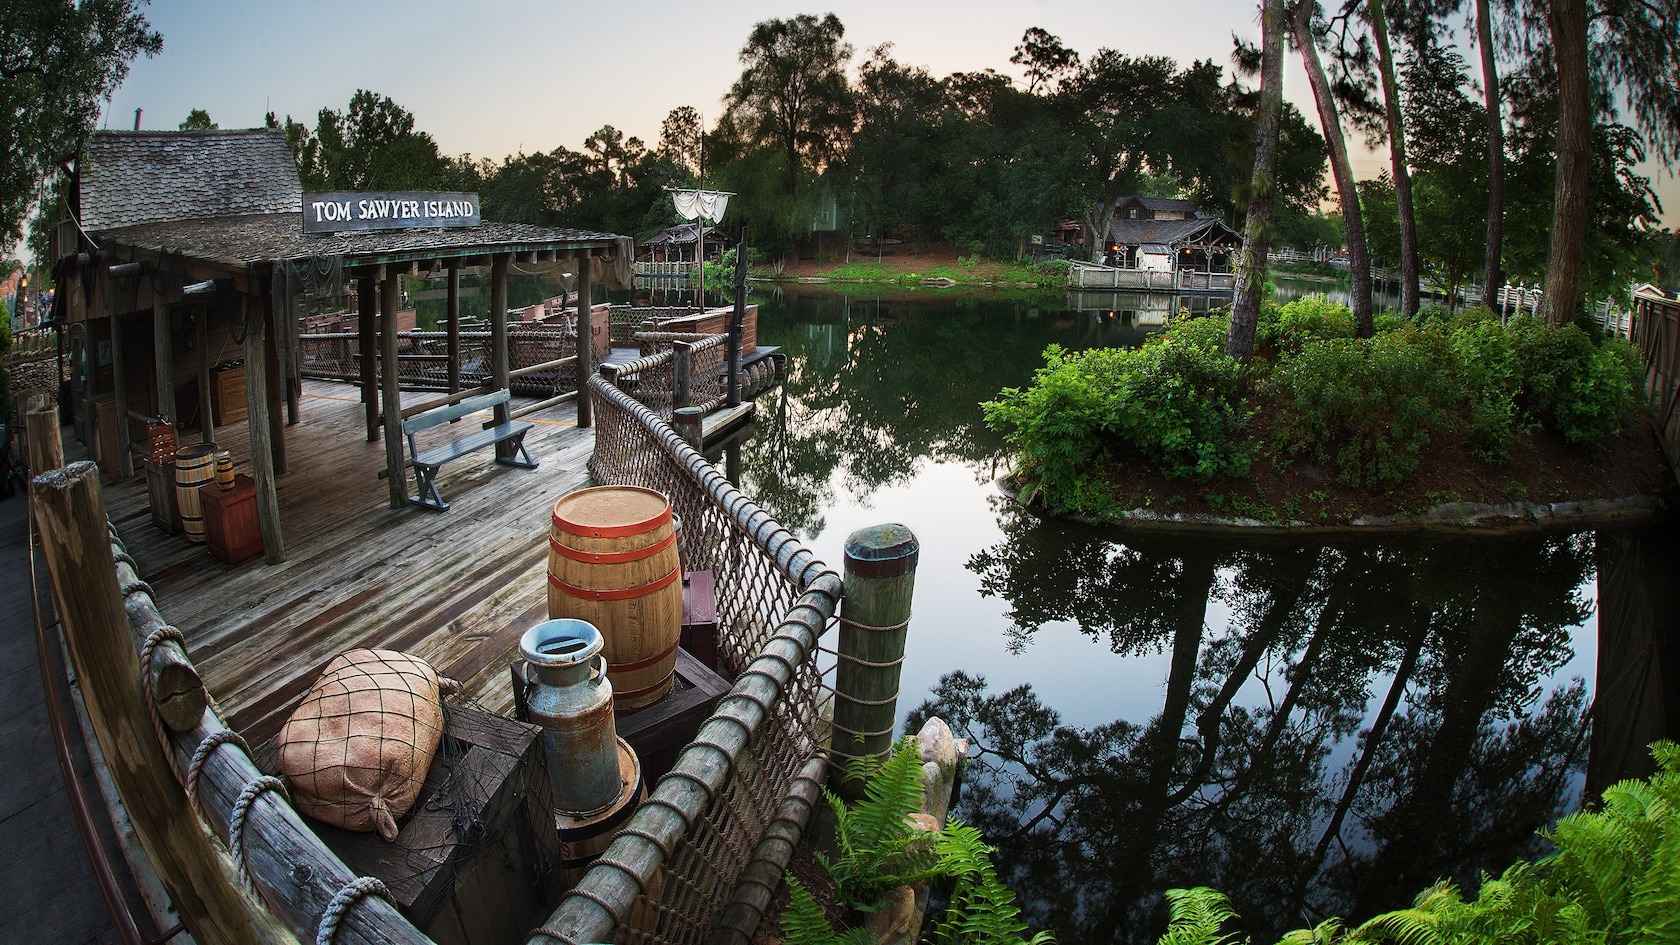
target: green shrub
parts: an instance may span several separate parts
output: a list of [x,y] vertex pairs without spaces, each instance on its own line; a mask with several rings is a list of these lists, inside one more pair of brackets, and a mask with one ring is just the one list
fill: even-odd
[[1046,351],[1046,363],[1029,387],[1004,389],[997,400],[982,404],[985,418],[1021,457],[1022,469],[1051,508],[1067,511],[1100,512],[1102,488],[1092,477],[1094,461],[1126,446],[1138,451],[1172,477],[1202,480],[1245,474],[1252,455],[1238,437],[1247,418],[1240,404],[1241,365],[1193,333],[1181,341],[1174,332],[1151,340],[1140,349],[1095,349],[1071,354],[1054,345]]
[[1575,325],[1552,326],[1523,315],[1508,325],[1513,350],[1524,371],[1520,405],[1530,419],[1555,429],[1571,445],[1590,450],[1620,432],[1629,411],[1639,402],[1644,376],[1636,355],[1625,341],[1613,338],[1595,346],[1592,336]]
[[[1408,945],[1452,945],[1574,943],[1613,945],[1680,941],[1680,747],[1661,741],[1651,747],[1661,769],[1651,779],[1623,781],[1604,791],[1602,807],[1565,816],[1545,836],[1557,852],[1535,863],[1517,862],[1497,878],[1484,874],[1476,899],[1467,902],[1451,883],[1438,884],[1419,895],[1413,907],[1381,915],[1351,930],[1334,917],[1312,929],[1290,932],[1280,942],[1290,945],[1393,942]],[[1162,945],[1242,945],[1248,938],[1221,931],[1237,915],[1221,893],[1205,888],[1167,892],[1171,921]]]
[[1349,308],[1319,295],[1309,295],[1278,305],[1265,305],[1256,325],[1256,349],[1274,362],[1294,356],[1307,344],[1316,340],[1339,338],[1352,339],[1356,333],[1356,323]]
[[1403,328],[1367,339],[1329,338],[1308,341],[1297,355],[1279,363],[1266,385],[1272,417],[1272,447],[1283,456],[1335,466],[1338,481],[1353,487],[1390,490],[1414,470],[1431,433],[1449,426],[1443,372],[1449,355],[1440,335]]
[[1453,376],[1461,387],[1467,413],[1464,431],[1465,444],[1479,457],[1490,463],[1501,464],[1508,459],[1510,447],[1525,428],[1517,404],[1521,388],[1521,365],[1505,329],[1491,318],[1465,317],[1452,321],[1450,340]]

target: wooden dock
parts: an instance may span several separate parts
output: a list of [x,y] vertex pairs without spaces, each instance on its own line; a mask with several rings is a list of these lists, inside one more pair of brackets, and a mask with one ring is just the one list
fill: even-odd
[[[255,745],[273,736],[328,659],[356,647],[389,647],[427,659],[443,674],[465,682],[468,694],[493,713],[510,714],[512,701],[508,670],[521,632],[546,616],[546,558],[550,508],[562,494],[588,484],[586,463],[593,448],[593,431],[577,428],[575,404],[563,404],[526,417],[537,425],[525,441],[539,469],[526,470],[496,464],[488,453],[450,464],[441,471],[438,485],[452,508],[445,513],[389,507],[383,442],[368,442],[356,387],[307,379],[298,424],[286,429],[288,471],[277,480],[288,560],[270,567],[259,557],[234,566],[223,565],[206,548],[153,526],[144,478],[104,482],[106,509],[147,581],[155,588],[161,612],[185,633],[190,654],[231,725]],[[238,469],[249,468],[243,423],[217,429],[219,443],[231,449]]]

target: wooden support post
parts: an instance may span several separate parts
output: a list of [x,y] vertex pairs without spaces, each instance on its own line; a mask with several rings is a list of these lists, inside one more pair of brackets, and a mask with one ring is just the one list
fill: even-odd
[[159,417],[178,427],[179,423],[175,405],[173,356],[173,342],[168,304],[162,295],[154,293],[152,304],[152,333],[154,354],[157,407]]
[[578,380],[577,421],[579,427],[586,428],[592,426],[592,408],[589,395],[588,380],[594,370],[592,307],[591,301],[592,287],[590,275],[591,259],[587,253],[580,253],[577,258],[578,272],[576,282],[579,299],[578,304],[577,330],[578,336],[576,374]]
[[377,348],[376,315],[378,302],[375,276],[365,270],[358,276],[358,336],[359,372],[361,383],[361,396],[365,411],[367,442],[373,442],[379,437],[379,390],[377,380]]
[[[490,314],[491,338],[491,386],[493,390],[508,389],[510,384],[510,369],[507,315],[507,276],[510,258],[509,254],[499,253],[492,257],[491,274]],[[496,423],[501,424],[508,422],[508,405],[504,403],[493,408],[493,415]]]
[[51,404],[31,409],[26,416],[26,434],[30,468],[33,476],[64,466],[64,460],[58,410]]
[[397,309],[399,302],[399,273],[393,268],[387,268],[381,284],[380,303],[380,387],[383,410],[390,507],[394,509],[403,508],[407,503],[407,480],[403,450],[399,378]]
[[263,349],[265,359],[266,391],[269,407],[269,435],[275,475],[284,475],[287,468],[283,412],[282,407],[284,403],[278,348],[281,332],[275,317],[278,313],[274,309],[272,292],[266,290],[252,304],[253,318],[260,318],[267,327]]
[[83,462],[34,478],[31,504],[41,522],[42,548],[67,647],[104,760],[139,839],[189,932],[204,943],[257,943],[268,924],[261,911],[232,886],[210,840],[186,802],[159,745],[141,693],[138,662],[118,587],[96,466]]
[[264,544],[266,563],[279,564],[284,558],[273,454],[270,448],[271,427],[270,423],[266,360],[263,355],[266,320],[261,303],[247,294],[242,294],[240,303],[244,308],[246,331],[244,342],[245,388],[247,403],[247,422],[252,474],[256,490],[258,518]]
[[129,428],[124,349],[122,334],[121,315],[113,313],[111,320],[111,344],[114,394],[113,407],[116,419],[115,426],[115,447],[118,453],[117,473],[124,480],[134,475],[134,469],[129,447]]
[[847,777],[847,760],[860,757],[884,758],[892,748],[899,683],[919,552],[917,537],[904,525],[888,524],[858,530],[849,536],[844,547],[845,594],[841,605],[835,686],[833,758],[835,762],[832,777],[838,794],[854,800],[862,796],[863,781]]
[[450,393],[458,393],[461,388],[461,348],[459,303],[460,269],[458,260],[451,259],[447,264],[447,287],[446,320],[448,366],[448,381]]
[[674,413],[673,426],[677,433],[696,451],[703,452],[703,435],[702,424],[704,413],[700,407],[685,406],[676,409]]
[[746,309],[746,291],[745,287],[748,268],[746,247],[742,245],[738,248],[736,270],[734,274],[734,304],[729,324],[726,406],[738,406],[741,401],[741,362],[744,330],[743,326]]
[[[224,290],[218,290],[214,301],[199,305],[195,320],[195,333],[197,349],[201,443],[210,444],[214,442],[213,394],[209,355],[209,312],[211,305],[221,306]],[[250,370],[250,358],[247,354],[247,377]],[[224,309],[224,316],[228,314]]]
[[679,410],[691,405],[692,375],[692,344],[684,341],[673,341],[673,410]]

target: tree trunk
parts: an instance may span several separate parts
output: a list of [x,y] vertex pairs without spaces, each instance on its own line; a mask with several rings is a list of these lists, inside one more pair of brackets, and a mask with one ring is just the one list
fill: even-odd
[[1545,320],[1558,325],[1573,321],[1581,307],[1580,272],[1584,251],[1588,212],[1588,149],[1592,123],[1590,110],[1587,47],[1587,14],[1584,0],[1554,0],[1547,8],[1557,74],[1559,110],[1556,144],[1556,176],[1551,238],[1542,310]]
[[1086,221],[1092,230],[1092,240],[1090,248],[1090,262],[1103,264],[1109,240],[1109,231],[1114,212],[1114,200],[1105,193],[1098,204],[1094,206]]
[[1419,307],[1419,264],[1416,221],[1412,200],[1412,189],[1405,149],[1405,133],[1400,110],[1400,94],[1397,81],[1383,0],[1368,0],[1367,7],[1374,38],[1377,46],[1387,128],[1400,229],[1401,265],[1401,311],[1407,317],[1415,316]]
[[1275,186],[1275,168],[1282,99],[1284,13],[1282,0],[1262,0],[1262,49],[1261,92],[1257,121],[1255,156],[1242,250],[1239,257],[1227,352],[1230,356],[1246,363],[1252,358],[1259,309],[1268,272],[1268,258]]
[[1334,96],[1320,58],[1311,26],[1317,0],[1298,0],[1290,15],[1290,29],[1300,51],[1314,96],[1336,184],[1347,243],[1351,281],[1351,306],[1360,338],[1369,338],[1373,332],[1371,295],[1372,285],[1369,255],[1356,186]]
[[1491,308],[1505,280],[1501,262],[1502,251],[1503,179],[1504,150],[1501,102],[1496,58],[1491,27],[1491,0],[1476,0],[1477,26],[1484,86],[1487,127],[1488,180],[1489,196],[1487,212],[1486,253],[1484,272],[1484,305]]

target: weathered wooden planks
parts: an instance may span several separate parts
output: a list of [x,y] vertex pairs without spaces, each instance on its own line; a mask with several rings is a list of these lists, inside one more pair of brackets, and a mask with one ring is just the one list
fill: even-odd
[[[233,726],[255,744],[273,735],[328,659],[344,650],[367,645],[401,649],[432,661],[442,673],[463,679],[471,697],[506,705],[507,665],[517,654],[517,635],[546,615],[545,578],[548,510],[562,494],[588,484],[586,466],[594,434],[571,425],[575,409],[568,404],[535,414],[527,445],[542,469],[517,475],[494,464],[454,464],[439,477],[453,508],[443,516],[387,507],[386,485],[377,478],[385,463],[384,443],[366,441],[359,393],[354,386],[306,380],[299,425],[287,428],[290,468],[276,479],[288,560],[272,567],[258,560],[227,567],[202,549],[153,528],[143,478],[108,485],[107,505],[143,575],[157,590],[161,612],[185,633],[191,657]],[[237,427],[219,431],[242,469],[249,463],[248,448]]]

